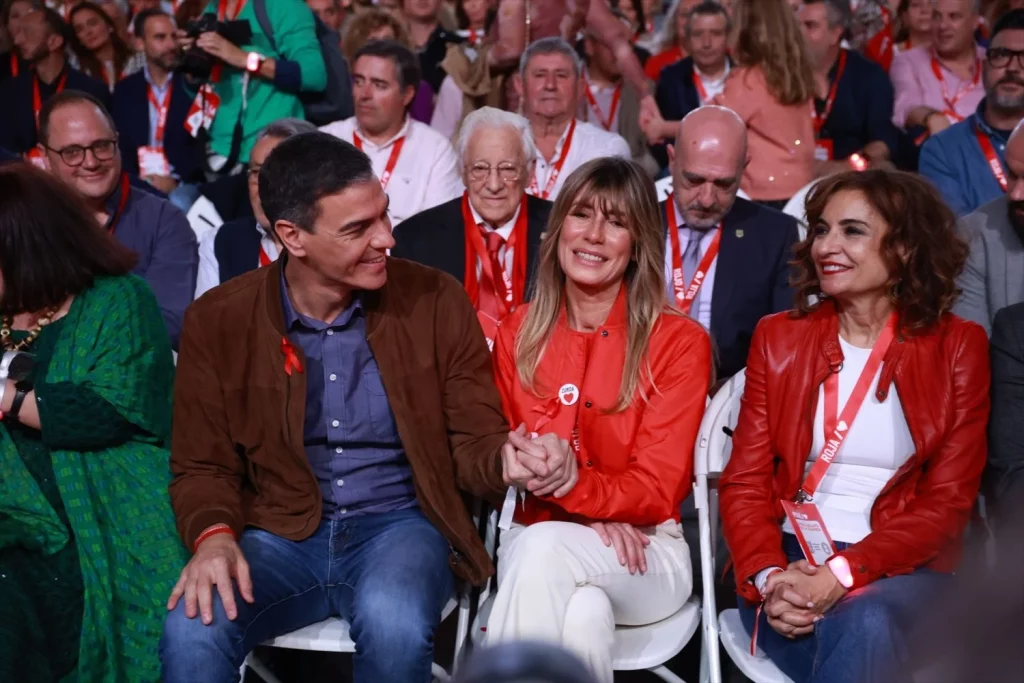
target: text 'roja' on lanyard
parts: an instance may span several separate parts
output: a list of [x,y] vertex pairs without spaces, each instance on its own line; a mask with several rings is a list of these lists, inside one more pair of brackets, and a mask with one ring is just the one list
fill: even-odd
[[[384,170],[380,178],[380,182],[382,189],[386,189],[403,148],[405,138],[404,136],[394,141],[393,145]],[[361,151],[363,150],[363,144],[362,140],[357,133],[353,130],[353,143],[355,147]]]
[[[715,228],[715,234],[710,245],[701,260],[689,284],[684,282],[681,246],[678,232],[674,193],[666,201],[666,218],[671,245],[672,267],[672,285],[674,296],[674,304],[684,313],[689,316],[692,304],[719,252],[722,229],[721,224]],[[690,239],[701,239],[697,234],[692,234]]]
[[980,129],[976,127],[975,132],[982,152],[990,169],[1001,188],[1003,192],[1008,192],[1008,179],[989,136]]

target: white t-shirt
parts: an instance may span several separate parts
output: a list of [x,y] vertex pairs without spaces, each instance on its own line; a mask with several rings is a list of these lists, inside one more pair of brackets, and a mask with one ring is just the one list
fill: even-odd
[[[878,379],[882,371],[881,366],[873,380],[869,391],[841,447],[814,497],[833,541],[851,543],[859,542],[871,532],[870,511],[879,493],[896,472],[911,456],[915,449],[895,386],[891,386],[884,401],[879,402],[876,396]],[[839,341],[844,355],[844,363],[839,375],[839,413],[841,413],[870,355],[871,350],[854,347],[840,337]],[[815,414],[812,451],[805,468],[805,476],[824,448],[824,386],[821,386]],[[783,532],[794,533],[787,518],[783,525]]]

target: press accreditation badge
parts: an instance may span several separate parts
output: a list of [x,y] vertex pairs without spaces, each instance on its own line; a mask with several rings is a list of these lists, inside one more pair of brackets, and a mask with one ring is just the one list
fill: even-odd
[[198,136],[200,130],[210,128],[215,117],[220,104],[220,98],[209,84],[204,84],[200,89],[188,112],[184,125],[187,131],[194,137]]
[[815,159],[819,161],[831,161],[834,157],[834,149],[833,140],[817,140],[815,144]]
[[782,506],[793,528],[807,561],[813,566],[823,566],[827,560],[836,553],[834,544],[827,530],[826,526],[816,505],[811,502],[797,503],[790,501],[782,501]]
[[156,176],[161,176],[165,177],[171,175],[171,169],[163,148],[147,146],[138,147],[138,163],[141,177]]

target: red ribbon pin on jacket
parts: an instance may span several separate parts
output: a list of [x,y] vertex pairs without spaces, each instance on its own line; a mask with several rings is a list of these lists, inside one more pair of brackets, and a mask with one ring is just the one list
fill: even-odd
[[303,367],[294,346],[287,337],[282,337],[281,350],[285,357],[284,368],[287,375],[291,376],[294,370],[302,374]]

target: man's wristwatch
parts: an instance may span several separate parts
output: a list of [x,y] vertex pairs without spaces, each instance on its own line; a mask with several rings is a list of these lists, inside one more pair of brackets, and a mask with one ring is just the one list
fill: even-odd
[[250,52],[247,54],[246,65],[246,71],[256,74],[261,69],[262,65],[267,58],[255,52]]

